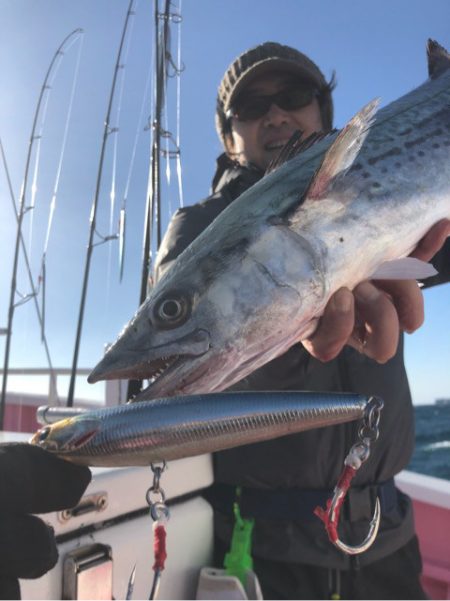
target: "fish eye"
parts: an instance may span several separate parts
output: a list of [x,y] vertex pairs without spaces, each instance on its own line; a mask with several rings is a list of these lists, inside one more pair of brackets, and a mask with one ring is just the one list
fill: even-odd
[[174,319],[178,319],[181,315],[183,311],[183,307],[179,300],[173,299],[170,299],[163,301],[159,307],[159,315],[162,319],[166,319],[170,320]]
[[158,301],[154,309],[154,316],[159,326],[166,327],[173,327],[178,326],[185,322],[190,313],[190,304],[185,296],[177,293],[171,293]]

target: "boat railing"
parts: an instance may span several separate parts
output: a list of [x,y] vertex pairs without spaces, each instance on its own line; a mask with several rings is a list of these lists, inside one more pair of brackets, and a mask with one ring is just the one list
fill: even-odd
[[[65,394],[58,394],[58,378],[70,377],[72,370],[67,367],[51,368],[45,367],[17,367],[8,369],[8,376],[19,376],[25,378],[31,377],[48,376],[48,390],[42,389],[42,393],[36,389],[28,393],[21,387],[20,391],[7,390],[4,417],[3,429],[15,432],[34,432],[39,426],[36,417],[36,411],[38,407],[43,405],[48,406],[65,407],[67,403],[67,398]],[[104,383],[104,391],[99,394],[94,394],[92,398],[87,398],[80,394],[74,401],[74,406],[89,409],[98,408],[104,406],[113,406],[125,403],[127,399],[127,380],[109,380]],[[75,375],[85,377],[93,370],[90,368],[78,368]],[[0,375],[4,370],[0,369]]]
[[[72,369],[68,367],[49,368],[35,367],[17,367],[8,369],[8,376],[48,376],[48,392],[46,404],[51,405],[65,405],[66,399],[58,394],[58,377],[67,377],[71,376]],[[104,398],[100,403],[109,406],[125,403],[127,399],[127,382],[123,380],[110,380],[105,382]],[[86,376],[91,373],[92,368],[77,368],[76,376]],[[0,369],[0,376],[3,376],[3,369]],[[78,405],[81,400],[76,400]],[[87,402],[81,401],[81,405]],[[43,395],[34,395],[37,397]]]
[[[49,369],[51,368],[32,367],[34,368],[26,367],[22,368],[8,368],[8,376],[48,376],[48,405],[56,405],[60,403],[57,390],[57,382],[58,376],[71,376],[71,368],[57,368]],[[93,370],[89,368],[78,368],[76,374],[82,376],[87,375]],[[0,369],[0,374],[3,378],[3,369]]]

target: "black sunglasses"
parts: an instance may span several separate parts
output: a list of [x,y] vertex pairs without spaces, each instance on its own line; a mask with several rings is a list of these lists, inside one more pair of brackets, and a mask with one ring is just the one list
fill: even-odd
[[271,105],[275,104],[283,110],[290,111],[299,109],[309,105],[318,94],[315,88],[303,85],[290,87],[271,95],[251,96],[242,97],[237,99],[236,104],[229,109],[226,114],[227,118],[234,117],[240,121],[249,121],[258,119],[264,116],[269,110]]

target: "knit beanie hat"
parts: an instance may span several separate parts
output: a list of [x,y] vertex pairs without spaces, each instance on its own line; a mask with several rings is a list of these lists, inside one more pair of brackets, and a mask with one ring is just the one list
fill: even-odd
[[218,90],[216,113],[216,126],[218,134],[224,145],[225,139],[225,134],[231,131],[230,123],[226,115],[240,91],[254,79],[266,73],[274,70],[288,72],[311,81],[317,88],[319,94],[318,98],[324,127],[327,131],[332,128],[333,114],[333,107],[331,93],[334,86],[334,77],[329,84],[317,65],[304,54],[293,48],[274,42],[266,42],[242,53],[228,68],[223,77]]

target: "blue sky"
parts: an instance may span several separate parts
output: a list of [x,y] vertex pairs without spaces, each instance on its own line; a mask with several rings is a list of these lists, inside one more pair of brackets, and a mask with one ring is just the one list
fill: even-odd
[[[423,82],[426,77],[425,43],[430,36],[450,49],[450,3],[446,0],[395,0],[366,1],[240,0],[182,0],[181,57],[185,68],[181,77],[181,139],[184,201],[190,205],[208,194],[216,156],[222,151],[214,129],[215,94],[223,72],[239,52],[269,39],[294,46],[313,57],[328,79],[335,70],[338,84],[335,94],[335,125],[340,128],[361,106],[379,95],[383,106]],[[70,31],[80,27],[84,30],[79,69],[48,254],[47,271],[47,334],[55,367],[71,366],[91,205],[95,187],[104,121],[115,61],[128,0],[0,0],[0,134],[6,154],[15,195],[19,197],[35,106],[44,77],[55,50]],[[123,96],[117,134],[116,203],[121,206],[135,138],[138,143],[127,202],[127,242],[124,280],[118,283],[118,242],[97,247],[94,251],[79,363],[80,367],[92,367],[101,356],[105,342],[112,341],[135,310],[138,303],[143,216],[147,186],[150,134],[144,128],[150,113],[149,93],[145,94],[153,49],[153,1],[138,1],[123,77]],[[407,339],[407,365],[415,403],[431,402],[437,397],[450,396],[450,343],[449,336],[450,284],[426,292],[426,325]],[[49,94],[47,116],[42,133],[30,257],[35,278],[39,272],[51,195],[55,179],[79,47],[78,41],[65,54]],[[11,366],[46,366],[33,305],[16,309],[11,357]],[[6,326],[15,222],[4,173],[0,168],[2,218],[0,222],[0,327]],[[113,167],[113,134],[108,142],[97,227],[102,234],[109,233],[109,197]],[[168,127],[175,134],[175,79],[169,85]],[[89,386],[80,379],[76,388],[81,396],[101,396],[103,384]],[[164,202],[176,208],[179,197],[176,184],[164,187]],[[21,262],[18,286],[22,292],[29,291]],[[24,219],[24,235],[29,240],[30,212]],[[172,24],[172,38],[175,51],[179,26]],[[10,389],[26,386],[21,380],[10,379]],[[34,390],[46,384],[35,379],[28,385]],[[0,338],[0,354],[3,358],[4,338]],[[62,380],[60,392],[64,394],[67,381]],[[138,119],[144,99],[143,119]],[[173,181],[175,164],[171,162]]]

